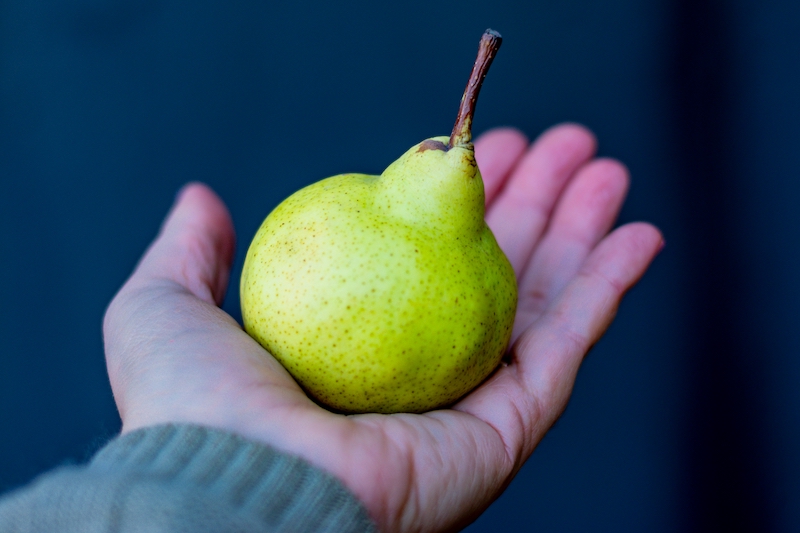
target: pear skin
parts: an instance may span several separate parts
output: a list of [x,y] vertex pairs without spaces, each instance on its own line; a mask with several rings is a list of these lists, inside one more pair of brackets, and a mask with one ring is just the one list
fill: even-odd
[[491,33],[495,43],[482,43],[479,55],[452,136],[428,139],[410,149],[379,176],[348,174],[328,178],[302,189],[281,203],[266,219],[254,237],[247,254],[240,285],[243,321],[246,331],[280,361],[310,395],[322,403],[342,412],[422,412],[451,404],[482,382],[498,365],[509,343],[516,309],[517,289],[513,270],[484,220],[484,189],[471,141],[470,125],[480,84],[499,43],[499,34]]

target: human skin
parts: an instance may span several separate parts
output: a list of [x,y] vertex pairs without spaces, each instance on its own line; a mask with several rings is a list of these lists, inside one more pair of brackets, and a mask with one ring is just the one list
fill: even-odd
[[191,423],[224,429],[299,456],[339,478],[362,502],[381,531],[453,531],[470,523],[500,494],[566,407],[581,360],[610,324],[624,293],[638,281],[664,243],[659,230],[647,223],[630,223],[611,231],[630,182],[624,165],[612,159],[595,159],[596,142],[592,134],[581,126],[566,123],[547,130],[532,144],[516,129],[495,129],[483,135],[475,143],[476,157],[485,182],[488,224],[514,268],[519,286],[519,299],[511,347],[503,364],[486,382],[451,407],[422,414],[344,415],[329,412],[309,399],[280,364],[219,308],[228,286],[235,239],[230,216],[222,201],[205,185],[190,184],[181,191],[158,236],[108,308],[104,322],[105,351],[112,389],[123,424],[122,433],[161,423]]

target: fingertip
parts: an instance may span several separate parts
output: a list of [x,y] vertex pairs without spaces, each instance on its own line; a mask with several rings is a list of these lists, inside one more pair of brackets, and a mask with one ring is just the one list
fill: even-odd
[[[594,196],[589,205],[600,206],[599,211],[605,211],[604,220],[597,226],[603,228],[603,234],[608,232],[615,222],[630,189],[630,174],[626,165],[614,158],[599,158],[588,163],[581,173],[585,173],[594,183],[590,188]],[[597,238],[602,237],[598,234]]]
[[629,223],[618,229],[625,229],[633,234],[633,237],[642,248],[646,250],[652,250],[654,255],[664,248],[665,240],[663,234],[659,228],[648,222],[639,221]]
[[174,211],[179,211],[183,218],[184,223],[203,225],[205,230],[222,235],[233,234],[233,223],[228,209],[220,197],[208,186],[199,182],[189,182],[179,190]]
[[[630,183],[629,171],[624,164],[614,158],[597,158],[587,163],[579,170],[577,175],[568,186],[567,190],[560,204],[560,211],[565,211],[585,222],[591,221],[593,227],[601,228],[602,232],[594,240],[598,239],[610,229],[617,216],[629,189]],[[602,213],[603,221],[597,222],[587,214],[591,213]],[[560,216],[557,211],[556,217]]]
[[622,293],[639,280],[663,246],[664,239],[660,230],[652,224],[645,222],[634,222],[623,225],[611,232],[598,246],[588,259],[585,269],[601,271],[608,280],[616,280]]
[[[546,130],[535,140],[522,157],[515,174],[518,178],[512,178],[510,185],[523,191],[528,188],[526,195],[542,198],[549,205],[555,202],[566,184],[575,176],[576,172],[590,161],[596,152],[597,143],[594,134],[583,125],[572,123],[564,123],[552,127]],[[536,187],[531,189],[535,180]]]
[[590,163],[590,164],[596,167],[598,172],[605,176],[610,176],[615,179],[621,180],[627,182],[630,180],[630,172],[627,166],[622,162],[614,158],[606,157],[599,157]]
[[176,198],[175,205],[181,205],[186,204],[184,208],[190,208],[203,213],[216,219],[230,219],[230,215],[226,206],[219,196],[206,184],[199,182],[189,182],[179,189]]
[[217,194],[205,184],[193,182],[185,185],[178,191],[174,205],[165,219],[158,237],[146,254],[133,276],[136,283],[147,283],[154,279],[170,279],[183,286],[202,299],[220,304],[227,288],[228,278],[235,251],[235,235],[229,211]]
[[528,137],[520,130],[513,127],[504,126],[493,128],[481,134],[475,142],[476,151],[479,151],[479,146],[482,147],[494,145],[527,147],[529,143]]
[[527,136],[519,130],[509,127],[500,127],[488,131],[480,136],[475,142],[475,155],[484,183],[486,200],[487,204],[491,202],[495,195],[525,152],[529,144]]
[[663,249],[665,241],[662,232],[655,225],[645,222],[634,222],[626,225],[627,229],[632,233],[633,248],[638,251],[639,260],[640,278],[655,258]]
[[586,154],[587,159],[597,151],[598,142],[594,133],[588,128],[581,124],[573,122],[565,122],[553,126],[544,131],[539,137],[535,144],[537,144],[541,141],[551,142],[555,142],[560,145],[565,145],[575,150]]

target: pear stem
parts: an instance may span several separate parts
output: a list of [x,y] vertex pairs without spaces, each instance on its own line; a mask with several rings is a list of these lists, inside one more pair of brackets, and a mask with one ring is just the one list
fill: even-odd
[[503,39],[499,33],[488,28],[483,34],[480,41],[478,53],[468,82],[463,95],[458,113],[449,141],[448,148],[470,145],[472,140],[471,129],[472,121],[477,100],[482,84],[490,66],[499,49]]

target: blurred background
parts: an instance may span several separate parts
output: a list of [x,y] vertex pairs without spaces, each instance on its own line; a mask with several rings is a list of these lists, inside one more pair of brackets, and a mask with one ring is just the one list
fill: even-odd
[[407,4],[366,1],[302,2],[124,0],[0,0],[0,482],[0,493],[18,487],[51,467],[88,458],[120,426],[105,372],[100,328],[104,309],[154,235],[177,190],[190,179],[209,183],[230,207],[240,240],[232,284],[223,308],[240,320],[237,285],[246,246],[265,215],[293,190],[329,175],[350,171],[377,173],[409,147],[427,137],[449,133],[482,30],[497,28],[506,39],[482,92],[475,123],[477,133],[495,126],[516,126],[532,138],[554,123],[576,120],[596,131],[602,155],[622,159],[632,171],[632,188],[620,221],[650,220],[664,230],[667,246],[644,279],[627,297],[612,328],[586,360],[567,411],[505,493],[468,531],[800,531],[800,303],[799,166],[800,162],[800,3],[788,0],[614,0],[510,1]]

